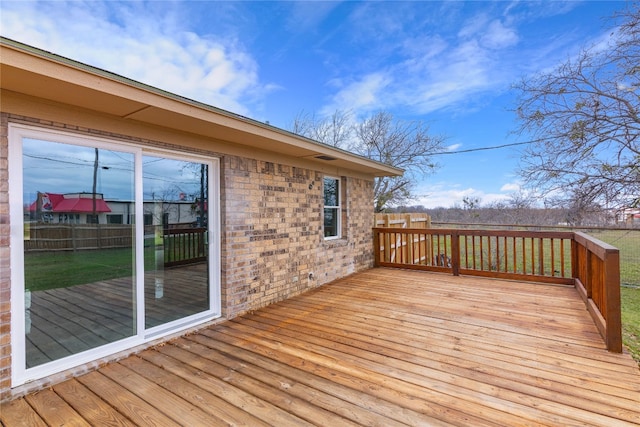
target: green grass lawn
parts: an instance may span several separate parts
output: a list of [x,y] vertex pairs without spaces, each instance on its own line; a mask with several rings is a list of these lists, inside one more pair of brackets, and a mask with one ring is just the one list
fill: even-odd
[[623,342],[635,360],[640,364],[640,288],[636,288],[622,287],[621,290]]
[[613,246],[620,250],[620,259],[621,283],[626,284],[630,284],[640,286],[640,230],[606,230],[604,231],[590,231],[588,234]]
[[[131,277],[133,273],[134,257],[132,248],[114,248],[110,249],[104,249],[73,251],[34,252],[25,254],[25,277],[26,289],[34,291],[65,287],[123,277]],[[178,245],[174,253],[163,251],[164,261],[173,261],[188,258],[188,251]],[[145,269],[150,270],[155,269],[156,253],[153,245],[148,245],[145,249]]]
[[25,254],[25,278],[26,288],[33,291],[64,287],[122,277],[132,277],[133,255],[130,248],[112,249],[54,252],[38,252]]

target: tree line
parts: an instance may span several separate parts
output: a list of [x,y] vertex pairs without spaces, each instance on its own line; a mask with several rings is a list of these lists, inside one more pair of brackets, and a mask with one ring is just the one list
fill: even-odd
[[387,213],[423,213],[429,215],[433,222],[454,223],[474,223],[492,225],[555,226],[588,227],[608,227],[615,226],[628,227],[629,224],[617,222],[615,211],[602,210],[584,213],[577,217],[569,208],[547,207],[514,207],[505,202],[496,202],[485,205],[473,207],[457,204],[452,207],[445,207],[427,208],[421,205],[403,206],[386,209]]

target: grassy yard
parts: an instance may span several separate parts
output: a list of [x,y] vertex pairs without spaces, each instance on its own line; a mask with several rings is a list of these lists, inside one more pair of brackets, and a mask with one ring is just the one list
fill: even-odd
[[621,287],[622,314],[623,336],[623,342],[636,361],[640,364],[640,288],[635,288]]
[[[113,248],[111,249],[98,249],[94,250],[35,252],[25,253],[25,276],[26,288],[32,291],[44,290],[65,287],[123,277],[131,277],[133,274],[134,256],[131,248]],[[176,240],[172,245],[173,252],[164,251],[163,255],[166,262],[179,260],[188,258],[194,252],[184,248],[184,242]],[[156,255],[154,246],[150,244],[145,247],[145,269],[150,270],[155,268]]]
[[640,230],[605,230],[603,231],[589,231],[588,234],[619,249],[620,251],[620,261],[621,283],[640,286]]
[[34,291],[65,287],[122,277],[132,277],[133,254],[130,248],[118,249],[88,250],[82,251],[38,252],[25,254],[25,281],[27,289]]

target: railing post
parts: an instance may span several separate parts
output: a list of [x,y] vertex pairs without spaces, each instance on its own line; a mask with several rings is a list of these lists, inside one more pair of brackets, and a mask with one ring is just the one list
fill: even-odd
[[588,247],[585,246],[585,259],[584,257],[586,275],[584,285],[586,292],[587,298],[592,299],[593,295],[593,275],[592,254]]
[[544,276],[545,272],[544,263],[544,242],[543,238],[539,238],[538,241],[538,249],[539,275]]
[[380,240],[379,236],[380,232],[379,231],[374,229],[373,231],[374,259],[374,266],[379,268],[380,264]]
[[606,344],[609,351],[621,353],[622,351],[621,320],[620,272],[619,269],[619,250],[614,251],[607,251],[603,262],[604,274],[604,290],[606,298]]
[[[410,233],[406,235],[407,249],[407,260],[410,264],[414,264],[414,256],[413,252],[414,246],[414,235]],[[412,228],[412,219],[411,214],[405,214],[405,228]]]
[[579,246],[577,242],[575,236],[575,232],[571,239],[571,277],[576,278],[581,280],[579,276],[579,253],[578,255]]
[[454,231],[451,235],[451,254],[452,272],[454,276],[459,276],[461,258],[460,255],[460,236],[458,232]]

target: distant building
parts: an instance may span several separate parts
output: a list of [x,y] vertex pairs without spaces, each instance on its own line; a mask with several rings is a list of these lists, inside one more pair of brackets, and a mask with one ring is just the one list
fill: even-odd
[[[105,200],[103,194],[96,193],[95,214],[93,203],[93,193],[80,193],[62,194],[47,192],[39,192],[37,198],[29,207],[26,220],[43,223],[54,224],[134,224],[134,201]],[[183,200],[177,201],[159,201],[144,201],[144,225],[195,225],[199,219],[199,210],[196,202]]]
[[624,223],[628,225],[640,225],[640,208],[624,208],[619,210],[616,215],[616,219],[618,223]]
[[79,224],[106,223],[106,216],[111,210],[101,194],[85,193],[61,194],[45,192],[39,192],[36,200],[29,207],[29,216],[31,221],[56,224]]

